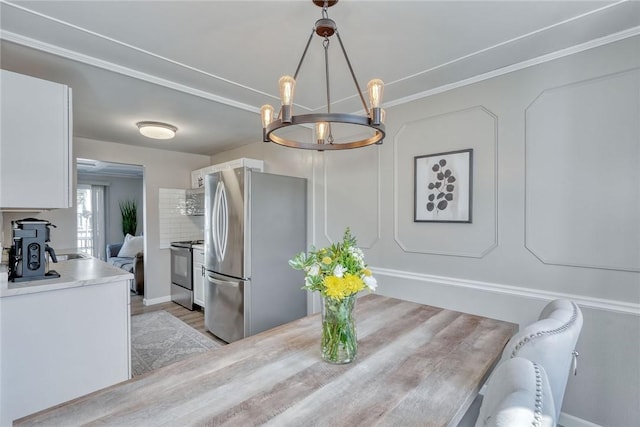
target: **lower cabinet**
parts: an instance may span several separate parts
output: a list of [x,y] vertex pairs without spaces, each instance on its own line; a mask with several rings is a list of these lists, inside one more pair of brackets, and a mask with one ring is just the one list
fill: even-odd
[[0,298],[1,331],[0,382],[0,426],[8,426],[16,419],[120,382],[130,378],[130,313],[128,280],[119,280],[111,282]]
[[204,296],[204,250],[195,248],[193,250],[193,275],[194,297],[194,302],[198,305],[203,308],[205,307]]

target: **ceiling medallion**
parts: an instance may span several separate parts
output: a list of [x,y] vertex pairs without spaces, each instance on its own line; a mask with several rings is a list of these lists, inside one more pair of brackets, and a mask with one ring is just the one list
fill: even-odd
[[[338,0],[329,1],[312,0],[314,4],[322,8],[322,18],[317,21],[308,40],[294,75],[281,77],[279,81],[280,90],[281,106],[279,113],[275,117],[275,109],[270,105],[264,105],[260,108],[263,127],[263,142],[271,142],[292,148],[309,149],[323,151],[357,148],[377,144],[381,144],[385,136],[384,115],[384,110],[380,108],[384,86],[381,79],[372,79],[367,86],[370,106],[367,105],[334,21],[328,17],[327,9],[336,4]],[[294,92],[297,77],[314,34],[323,38],[326,97],[327,112],[297,115],[292,114],[292,108]],[[330,42],[329,37],[336,35],[366,115],[360,115],[331,112],[331,106],[329,76],[328,49]],[[303,142],[290,139],[277,135],[277,131],[294,125],[304,125],[315,124],[315,142]],[[342,124],[364,126],[372,135],[363,139],[340,141],[334,139],[334,128]]]

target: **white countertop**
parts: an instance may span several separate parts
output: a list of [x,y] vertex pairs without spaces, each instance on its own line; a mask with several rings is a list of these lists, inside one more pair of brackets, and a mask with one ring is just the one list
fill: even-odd
[[203,250],[204,252],[204,244],[195,244],[197,245],[192,245],[192,248],[195,249]]
[[102,261],[96,258],[91,258],[62,261],[55,263],[50,263],[50,269],[58,272],[61,276],[57,278],[20,282],[14,282],[8,281],[6,271],[6,265],[0,266],[0,298],[76,287],[87,286],[111,282],[118,280],[128,280],[133,279],[133,274]]

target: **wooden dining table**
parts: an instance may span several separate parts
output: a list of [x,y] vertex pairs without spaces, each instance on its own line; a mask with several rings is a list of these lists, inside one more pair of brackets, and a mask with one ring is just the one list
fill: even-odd
[[517,324],[377,295],[366,295],[356,301],[358,353],[354,362],[343,365],[330,364],[322,360],[320,350],[321,317],[315,314],[233,343],[183,360],[155,371],[17,420],[19,426],[45,425],[181,426],[210,425],[250,426],[257,425],[286,426],[437,426],[456,425],[468,408],[501,355],[504,345],[517,330]]

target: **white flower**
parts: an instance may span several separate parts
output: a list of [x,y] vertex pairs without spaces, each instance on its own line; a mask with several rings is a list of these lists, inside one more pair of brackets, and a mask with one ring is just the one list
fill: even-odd
[[364,276],[363,279],[365,283],[365,284],[371,291],[375,291],[377,287],[377,280],[372,276]]
[[320,268],[318,264],[313,264],[308,270],[307,274],[311,276],[316,276],[319,274]]
[[337,278],[342,278],[344,273],[346,272],[346,270],[342,265],[338,264],[337,264],[333,272],[334,276],[339,277]]

